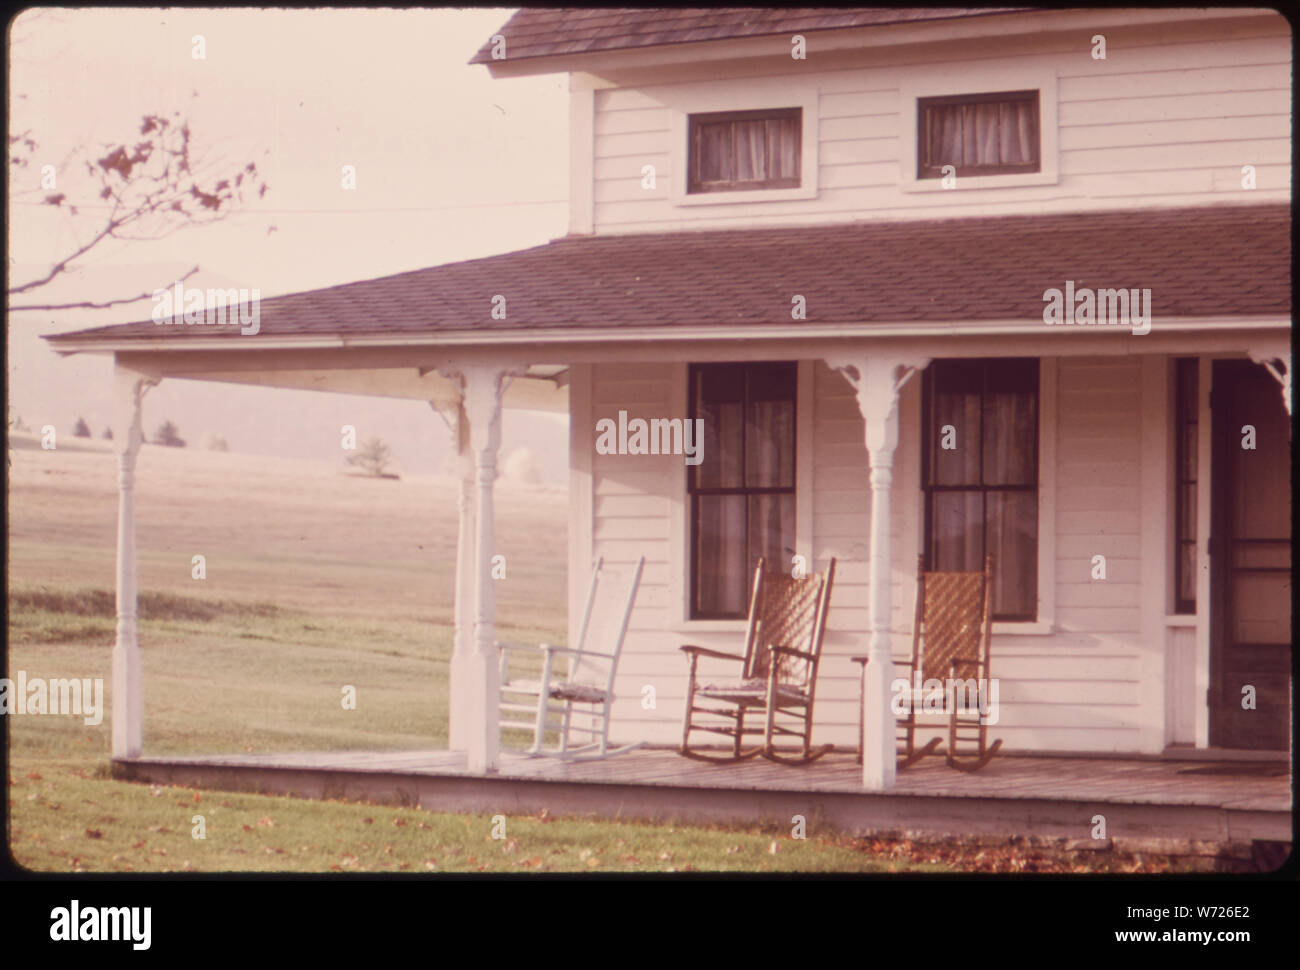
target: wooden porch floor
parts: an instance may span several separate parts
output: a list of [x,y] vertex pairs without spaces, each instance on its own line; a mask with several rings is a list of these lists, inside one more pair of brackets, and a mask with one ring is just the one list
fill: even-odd
[[1291,841],[1292,783],[1288,765],[1265,766],[1278,774],[1249,774],[1260,765],[1112,758],[998,757],[975,775],[951,770],[941,757],[930,757],[899,773],[896,789],[886,793],[864,792],[854,754],[833,752],[810,766],[790,767],[757,759],[732,766],[693,762],[670,750],[642,749],[600,761],[569,763],[502,753],[497,773],[484,777],[469,774],[463,754],[448,751],[326,752],[150,757],[114,761],[115,773],[127,779],[279,794],[403,803],[440,811],[565,814],[661,820],[754,822],[803,815],[850,833],[897,831],[1088,836],[1095,814],[1105,815],[1111,837]]

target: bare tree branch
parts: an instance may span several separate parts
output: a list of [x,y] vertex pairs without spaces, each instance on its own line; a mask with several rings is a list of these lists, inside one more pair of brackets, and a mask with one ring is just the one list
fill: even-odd
[[[45,311],[50,310],[81,309],[99,309],[137,302],[152,297],[156,290],[151,290],[134,297],[117,299],[99,303],[86,301],[60,304],[28,305],[9,306],[8,311],[13,312],[31,310]],[[193,268],[174,282],[185,282],[200,269],[196,264]]]

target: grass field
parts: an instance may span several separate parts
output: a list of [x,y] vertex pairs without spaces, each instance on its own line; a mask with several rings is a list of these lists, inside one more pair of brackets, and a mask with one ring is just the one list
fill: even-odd
[[[404,749],[446,746],[456,508],[454,482],[439,478],[372,480],[343,476],[327,466],[251,456],[146,446],[136,470],[146,750],[149,754],[327,749]],[[506,818],[504,834],[489,816],[442,814],[396,807],[154,787],[109,778],[109,718],[94,727],[75,717],[10,716],[9,849],[19,865],[41,871],[774,871],[1148,871],[1159,862],[1115,853],[1077,863],[1040,849],[955,844],[943,847],[818,835],[794,840],[789,829],[650,826],[604,819]],[[74,440],[44,452],[30,436],[11,439],[8,498],[8,671],[41,677],[111,678],[117,462],[104,443]],[[504,482],[498,488],[498,532],[508,576],[497,588],[501,639],[564,642],[567,496],[553,489],[530,489]],[[342,709],[341,686],[356,686],[357,709]],[[206,558],[206,579],[190,576],[195,554]],[[205,838],[194,838],[200,815]]]

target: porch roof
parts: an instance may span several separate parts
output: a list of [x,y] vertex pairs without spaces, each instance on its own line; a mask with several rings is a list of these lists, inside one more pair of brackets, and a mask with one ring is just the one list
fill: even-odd
[[[180,350],[197,338],[217,338],[230,349],[253,350],[268,338],[334,338],[472,333],[501,336],[518,331],[576,330],[590,339],[626,328],[733,328],[738,339],[769,329],[819,325],[871,328],[901,322],[954,324],[1012,320],[1041,324],[1047,287],[1149,289],[1155,317],[1221,319],[1287,315],[1290,311],[1290,210],[1286,204],[1243,205],[838,224],[813,227],[742,229],[564,237],[534,248],[261,300],[259,334],[241,338],[239,326],[162,326],[150,320],[46,336],[54,349],[66,352],[156,347],[161,337]],[[806,321],[791,321],[792,296],[806,297]],[[507,320],[492,319],[493,296],[506,297]]]
[[[726,39],[948,19],[1025,10],[1033,8],[970,8],[948,7],[896,8],[580,8],[522,8],[497,32],[507,39],[510,60]],[[482,46],[469,63],[491,63],[492,40]]]

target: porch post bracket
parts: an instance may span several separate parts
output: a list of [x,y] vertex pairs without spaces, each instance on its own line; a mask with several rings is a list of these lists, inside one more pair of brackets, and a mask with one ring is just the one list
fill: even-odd
[[871,499],[869,649],[862,702],[864,719],[863,786],[870,790],[886,790],[894,787],[896,776],[895,718],[890,705],[894,675],[889,628],[892,610],[891,593],[890,504],[894,453],[898,442],[898,397],[905,384],[929,363],[929,358],[914,356],[864,354],[828,359],[827,364],[844,375],[854,390],[864,422],[865,443],[869,456]]
[[[1288,338],[1283,337],[1248,349],[1247,353],[1252,361],[1265,367],[1281,387],[1284,406],[1289,416],[1292,412],[1291,399],[1292,354]],[[1282,368],[1280,372],[1278,365]]]
[[135,468],[142,441],[142,400],[148,390],[159,383],[159,379],[114,363],[113,418],[114,446],[118,459],[119,505],[116,574],[116,634],[111,659],[112,704],[111,723],[111,750],[114,758],[132,758],[141,756],[143,731],[142,670],[138,631],[138,571],[135,536],[134,495]]

